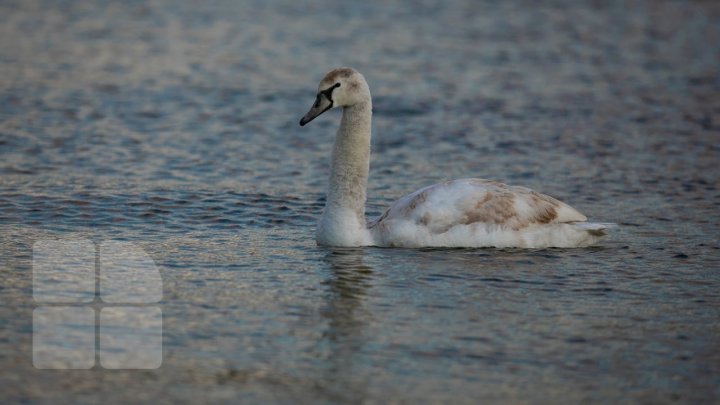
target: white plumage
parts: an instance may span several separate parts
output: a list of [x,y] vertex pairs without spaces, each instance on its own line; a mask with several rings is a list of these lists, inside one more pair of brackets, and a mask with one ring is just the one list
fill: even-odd
[[369,87],[361,74],[351,68],[338,68],[329,72],[320,83],[315,104],[299,123],[304,125],[330,108],[343,106],[343,115],[333,150],[327,202],[317,228],[317,242],[322,245],[339,246],[440,247],[510,247],[533,248],[556,247],[579,247],[591,245],[604,236],[609,224],[588,223],[586,217],[567,204],[524,187],[510,186],[493,181],[480,179],[462,179],[431,185],[401,198],[379,217],[366,224],[364,209],[369,168],[372,108]]

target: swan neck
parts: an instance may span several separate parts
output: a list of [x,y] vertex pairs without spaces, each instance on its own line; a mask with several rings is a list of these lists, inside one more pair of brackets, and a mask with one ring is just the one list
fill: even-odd
[[364,218],[364,208],[366,200],[366,192],[369,169],[371,133],[371,111],[370,102],[344,107],[341,123],[338,130],[333,150],[331,166],[330,185],[328,193],[328,203],[354,209],[358,211]]
[[324,239],[323,234],[332,235],[333,241],[342,240],[341,244],[358,245],[366,242],[368,234],[365,219],[365,211],[366,193],[369,170],[371,131],[371,120],[372,110],[370,100],[350,106],[344,107],[341,123],[337,133],[332,153],[331,168],[327,198],[319,233],[320,239]]

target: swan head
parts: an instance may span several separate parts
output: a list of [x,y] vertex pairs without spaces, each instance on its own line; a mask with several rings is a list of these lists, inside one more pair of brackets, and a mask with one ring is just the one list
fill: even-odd
[[368,85],[363,76],[358,72],[351,68],[344,67],[334,69],[327,73],[321,81],[318,87],[318,90],[314,104],[308,112],[300,121],[300,125],[303,126],[329,109],[337,107],[347,107],[370,101],[370,94]]

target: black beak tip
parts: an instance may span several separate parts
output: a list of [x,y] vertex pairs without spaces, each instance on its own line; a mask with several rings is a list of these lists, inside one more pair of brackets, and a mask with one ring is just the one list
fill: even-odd
[[303,117],[299,122],[300,126],[304,126],[314,119],[314,117],[312,118]]

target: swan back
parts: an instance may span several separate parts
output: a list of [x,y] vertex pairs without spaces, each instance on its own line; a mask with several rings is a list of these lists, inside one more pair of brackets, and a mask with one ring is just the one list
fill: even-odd
[[569,225],[586,221],[586,217],[570,206],[551,197],[523,187],[509,186],[498,182],[481,179],[460,179],[428,186],[400,199],[378,218],[368,225],[377,245],[388,246],[492,246],[503,247],[510,246],[521,247],[576,246],[587,238],[587,230],[579,232]]

